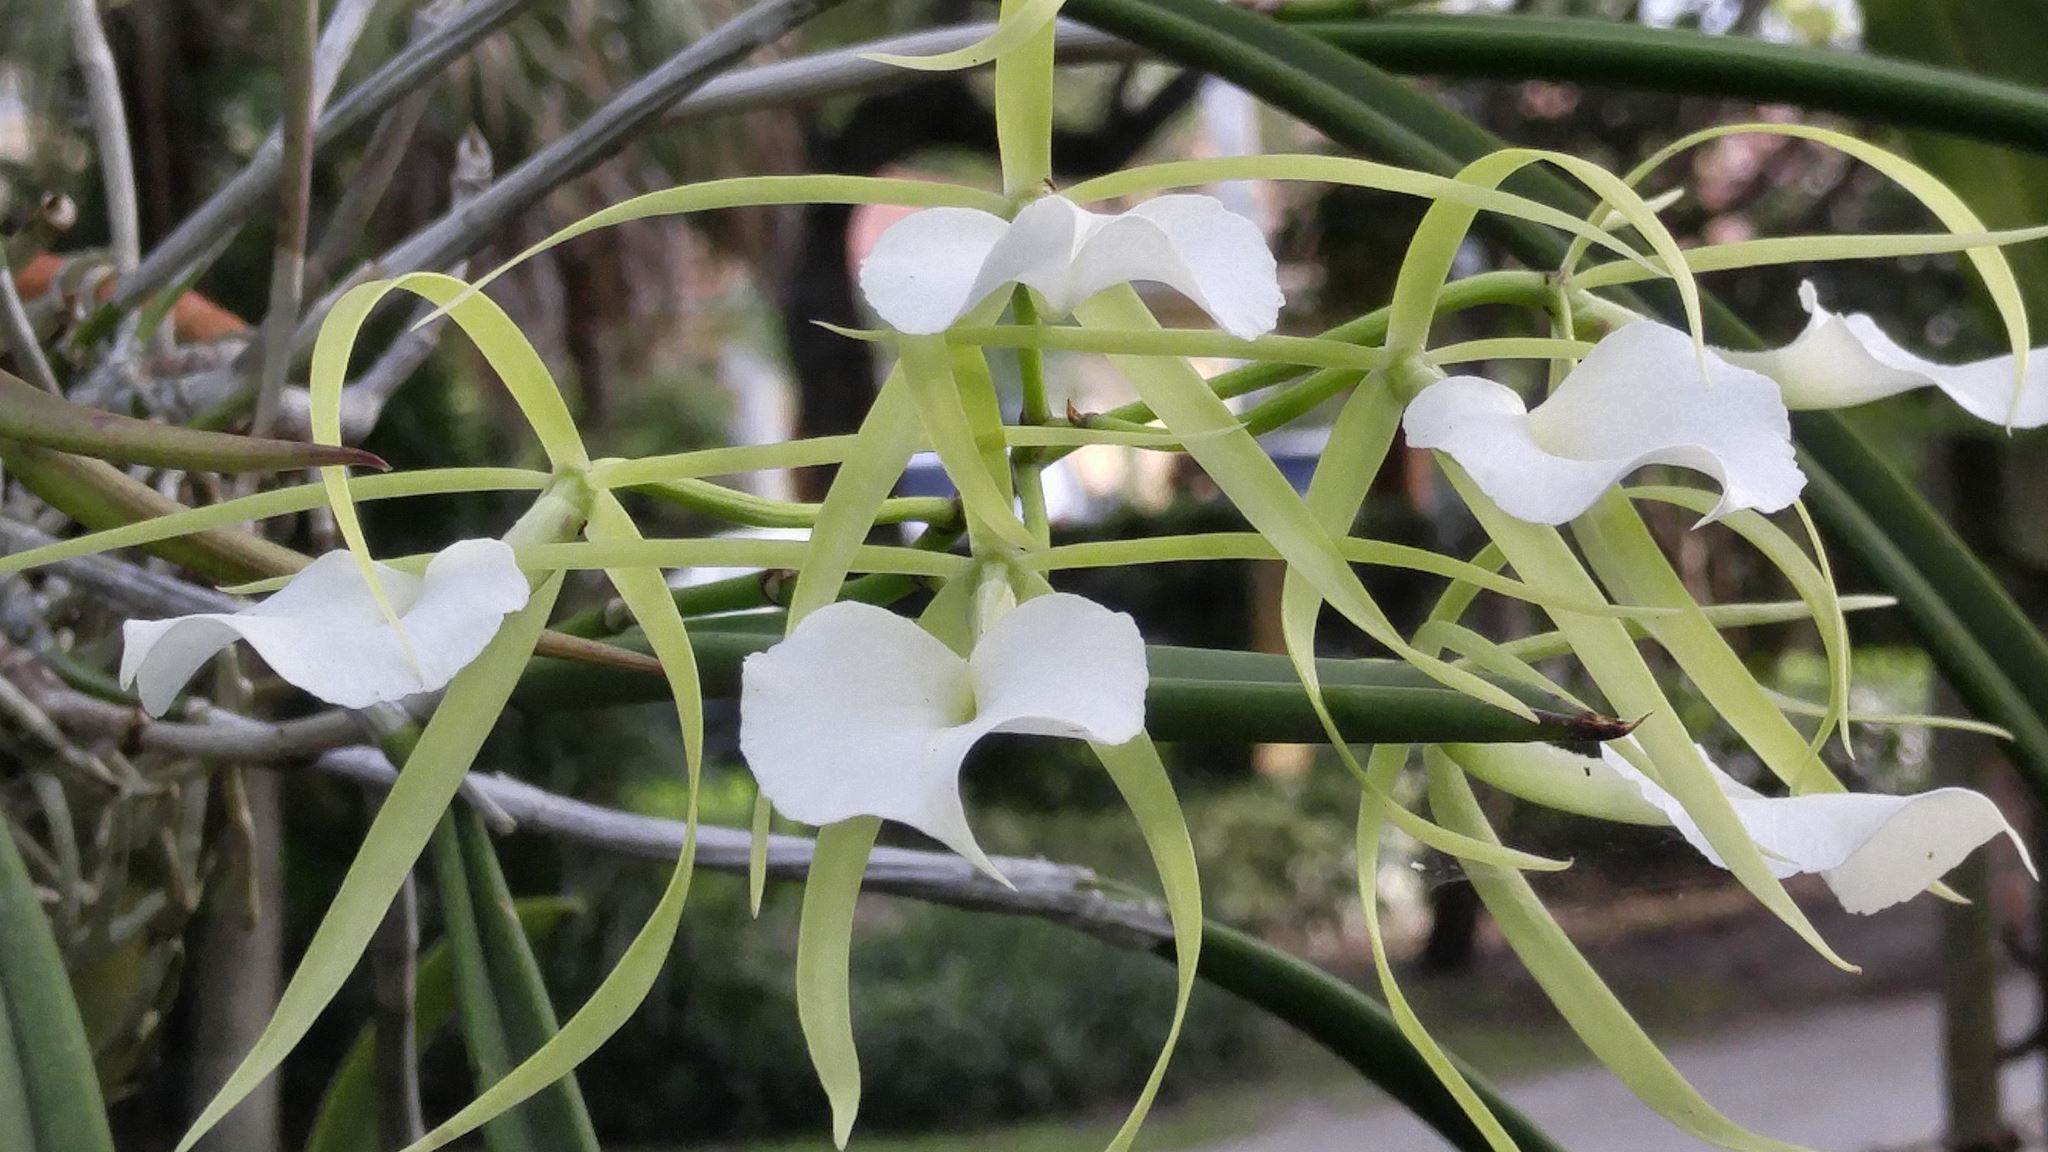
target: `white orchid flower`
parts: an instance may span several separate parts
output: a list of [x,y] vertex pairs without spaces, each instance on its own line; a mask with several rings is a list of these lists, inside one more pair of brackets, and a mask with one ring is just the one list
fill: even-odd
[[220,651],[241,639],[281,678],[327,703],[355,709],[440,689],[485,649],[509,614],[525,606],[531,590],[510,546],[493,538],[458,541],[434,556],[421,576],[378,563],[379,582],[405,633],[394,629],[377,602],[359,563],[344,549],[319,556],[270,597],[236,613],[207,613],[124,624],[120,684],[135,689],[149,714],[163,715],[190,678]]
[[1143,642],[1132,618],[1071,594],[1048,594],[1021,603],[984,632],[966,659],[911,621],[875,606],[847,601],[828,606],[806,617],[781,643],[748,657],[743,666],[740,743],[743,755],[773,807],[797,821],[820,826],[864,814],[916,827],[1000,880],[968,827],[958,781],[963,761],[973,745],[992,731],[1080,738],[1114,746],[1142,732],[1147,671]]
[[2014,404],[2014,356],[2009,354],[1955,366],[1938,364],[1906,350],[1882,331],[1872,317],[1863,313],[1837,314],[1820,305],[1814,284],[1805,281],[1799,289],[1800,299],[1809,316],[1807,326],[1793,342],[1779,349],[1760,352],[1721,352],[1729,361],[1767,375],[1780,384],[1787,407],[1796,410],[1841,408],[1863,404],[1924,387],[1937,387],[1973,416],[1998,424],[2030,429],[2048,423],[2048,347],[2030,353],[2025,382]]
[[1690,338],[1680,330],[1645,321],[1630,324],[1603,338],[1548,398],[1531,411],[1512,389],[1471,375],[1446,378],[1425,387],[1406,409],[1403,423],[1410,444],[1447,453],[1506,513],[1525,521],[1555,526],[1580,515],[1626,475],[1650,463],[1675,465],[1706,473],[1720,482],[1722,498],[1703,523],[1738,509],[1779,510],[1794,502],[1806,479],[1794,461],[1788,413],[1776,383],[1709,352],[1705,380]]
[[[1970,789],[1947,787],[1907,796],[1860,793],[1824,793],[1766,798],[1707,761],[1745,829],[1763,851],[1770,870],[1779,877],[1817,872],[1849,913],[1869,914],[1903,902],[1926,890],[1979,846],[2003,834],[2012,842],[2031,873],[2033,864],[2021,839],[1991,799]],[[1639,788],[1643,798],[1660,811],[1689,843],[1719,868],[1727,866],[1677,800],[1608,745],[1597,763]]]
[[942,332],[1003,286],[1018,282],[1040,293],[1057,318],[1109,286],[1136,281],[1160,282],[1187,296],[1224,330],[1243,339],[1265,334],[1275,326],[1282,301],[1275,260],[1257,226],[1207,195],[1181,194],[1157,197],[1120,214],[1092,213],[1059,196],[1045,196],[1023,207],[1012,221],[974,209],[939,207],[916,212],[891,226],[876,243],[859,271],[862,291],[879,316],[902,333],[924,335]]

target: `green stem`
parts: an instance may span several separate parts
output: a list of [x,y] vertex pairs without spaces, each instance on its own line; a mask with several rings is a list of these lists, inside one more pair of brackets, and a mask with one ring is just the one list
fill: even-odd
[[[1219,398],[1230,399],[1298,380],[1294,385],[1259,403],[1246,413],[1245,423],[1255,434],[1273,430],[1300,416],[1356,381],[1360,374],[1353,369],[1321,369],[1305,374],[1302,366],[1276,362],[1252,363],[1217,375],[1208,382]],[[1437,315],[1489,304],[1525,307],[1540,311],[1550,306],[1554,280],[1534,271],[1511,270],[1483,273],[1447,284],[1438,297]],[[1370,346],[1383,341],[1386,334],[1390,310],[1384,307],[1322,332],[1320,339]],[[1146,422],[1157,418],[1148,405],[1140,400],[1085,418],[1089,426],[1146,430]],[[1073,448],[1043,448],[1035,453],[1047,464],[1071,452]]]
[[1277,13],[1302,33],[1398,73],[1510,79],[1548,79],[1680,94],[1784,103],[1897,125],[1977,138],[2033,152],[2048,151],[2048,92],[1961,71],[1845,51],[1781,45],[1738,36],[1711,36],[1687,30],[1650,28],[1635,23],[1584,18],[1524,16],[1412,16],[1327,20],[1328,9],[1289,3]]
[[[814,525],[821,509],[820,504],[780,500],[759,496],[705,480],[693,478],[631,486],[629,490],[724,521],[745,526],[777,528],[807,528]],[[880,525],[910,522],[933,524],[950,523],[961,515],[957,501],[946,497],[905,497],[885,499],[873,523]]]
[[[1026,526],[1042,547],[1050,547],[1050,530],[1042,478],[1047,461],[1032,453],[1013,454],[1013,469]],[[1026,426],[1044,425],[1052,421],[1045,379],[1042,350],[1020,346],[1017,350],[1021,398],[1019,423]],[[1034,327],[1039,324],[1039,318],[1027,288],[1019,284],[1014,291],[1012,305],[1015,321],[1019,326]]]

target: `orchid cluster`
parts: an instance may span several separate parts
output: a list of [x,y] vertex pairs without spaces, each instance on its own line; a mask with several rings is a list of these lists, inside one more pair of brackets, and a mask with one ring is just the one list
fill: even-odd
[[[1272,155],[1144,166],[1054,191],[1049,181],[1050,27],[1007,17],[999,40],[945,64],[998,60],[1002,193],[916,180],[815,176],[735,179],[659,192],[598,213],[535,248],[625,220],[738,205],[829,201],[913,206],[866,257],[859,284],[882,329],[848,335],[893,345],[897,359],[856,436],[636,459],[591,459],[544,364],[477,284],[421,274],[355,288],[326,322],[312,370],[315,437],[339,444],[341,380],[364,319],[394,290],[433,300],[475,339],[548,451],[549,471],[445,470],[360,478],[329,466],[320,485],[274,492],[6,558],[1,570],[327,504],[348,541],[242,613],[129,623],[120,678],[159,714],[217,650],[244,640],[280,678],[350,709],[442,694],[268,1031],[186,1139],[186,1148],[278,1064],[337,990],[542,638],[566,569],[607,572],[674,689],[694,803],[704,720],[690,637],[663,570],[708,563],[796,570],[783,641],[745,662],[740,747],[766,806],[819,830],[797,961],[802,1022],[844,1145],[860,1098],[845,970],[861,873],[883,820],[915,828],[1007,883],[976,841],[959,785],[968,750],[995,731],[1087,741],[1127,801],[1157,862],[1180,963],[1176,1031],[1199,965],[1201,909],[1194,854],[1166,770],[1146,733],[1148,655],[1138,621],[1052,587],[1065,567],[1239,557],[1285,561],[1282,613],[1290,660],[1359,790],[1360,885],[1381,976],[1400,1022],[1497,1149],[1514,1143],[1400,999],[1377,930],[1371,861],[1388,822],[1462,861],[1514,945],[1601,1058],[1651,1105],[1693,1134],[1734,1149],[1780,1147],[1723,1119],[1662,1059],[1544,912],[1523,874],[1562,865],[1499,844],[1468,782],[1601,820],[1666,826],[1839,964],[1780,881],[1815,872],[1851,912],[1869,913],[1924,893],[1971,850],[2014,831],[1987,797],[1955,788],[1902,797],[1848,793],[1820,756],[1830,739],[1849,745],[1847,630],[1823,553],[1769,515],[1797,508],[1805,481],[1791,444],[1791,410],[1854,406],[1912,389],[1937,388],[1973,416],[2012,428],[2048,423],[2048,389],[2016,323],[2012,356],[1952,368],[1914,356],[1862,315],[1834,315],[1805,289],[1810,325],[1791,345],[1758,353],[1712,348],[1700,335],[1694,270],[1963,248],[1991,280],[2011,277],[1984,230],[1957,205],[1929,202],[1956,237],[1819,238],[1797,255],[1735,244],[1681,252],[1636,185],[1566,155],[1502,152],[1450,179],[1341,157]],[[1314,180],[1395,190],[1431,199],[1387,308],[1320,337],[1276,336],[1285,300],[1260,229],[1191,187],[1222,179]],[[1596,755],[1539,742],[1425,747],[1428,816],[1394,798],[1411,750],[1382,744],[1361,760],[1323,700],[1315,631],[1324,604],[1425,677],[1532,721],[1532,696],[1625,719]],[[1672,503],[1731,530],[1782,571],[1820,632],[1832,667],[1830,694],[1811,733],[1744,666],[1679,578],[1635,506]],[[1187,454],[1255,531],[1098,544],[1087,558],[1052,544],[1039,483],[1047,460],[1094,443]],[[804,540],[643,539],[617,493],[691,484],[749,469],[837,464],[835,482]],[[415,1147],[451,1141],[572,1069],[625,1020],[658,973],[690,887],[688,845],[667,893],[603,987],[540,1052]],[[1398,436],[1429,451],[1492,541],[1472,559],[1385,552],[1351,534],[1367,488]],[[541,494],[503,541],[459,541],[433,557],[372,561],[354,501],[505,487]],[[1577,242],[1567,267],[1449,280],[1450,261],[1480,211],[1564,231]],[[910,547],[867,542],[912,453],[934,450],[958,492],[966,548],[937,531]],[[1764,791],[1741,784],[1708,758],[1638,644],[1655,642],[1776,780]],[[1131,385],[1135,402],[1113,414],[1053,416],[1039,361],[1046,348],[1105,355]],[[1427,625],[1403,636],[1357,579],[1358,560],[1418,566],[1449,581]],[[1342,408],[1307,493],[1296,493],[1255,437],[1331,398]],[[1486,302],[1527,306],[1550,321],[1553,335],[1431,346],[1437,316]],[[1602,215],[1582,220],[1499,189],[1515,170],[1539,162],[1562,168],[1606,201]],[[1481,591],[1527,600],[1555,622],[1556,635],[1504,643],[1459,623]],[[850,572],[914,574],[938,589],[918,618],[840,597]],[[1611,288],[1651,278],[1675,284],[1688,309],[1684,327],[1641,314]],[[1446,369],[1515,360],[1549,363],[1553,387],[1533,403],[1504,382]],[[1216,330],[1162,329],[1135,284],[1161,285],[1197,306]],[[1021,417],[1004,421],[986,349],[1016,349],[1024,391]],[[1583,702],[1531,663],[1535,649],[1572,654],[1601,698]],[[1872,146],[1809,127],[1762,125],[1702,132],[1673,151],[1738,130],[1803,134],[1870,161]],[[1113,1148],[1127,1147],[1165,1072],[1165,1053]],[[1232,357],[1251,366],[1204,379],[1200,357]],[[1647,467],[1693,483],[1631,486]],[[1224,401],[1264,389],[1242,412]]]

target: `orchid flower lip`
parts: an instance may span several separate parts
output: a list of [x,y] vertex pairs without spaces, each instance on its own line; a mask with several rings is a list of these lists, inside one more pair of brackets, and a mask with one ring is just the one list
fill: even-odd
[[1789,408],[1802,410],[1852,407],[1923,388],[1937,388],[1978,419],[2019,429],[2048,425],[2048,348],[2036,349],[2029,357],[2025,380],[2015,404],[2015,358],[2011,353],[1960,365],[1944,365],[1911,352],[1889,337],[1867,313],[1834,313],[1820,303],[1818,289],[1809,280],[1800,285],[1799,299],[1809,318],[1800,335],[1782,348],[1757,352],[1721,351],[1725,359],[1769,376],[1780,385]]
[[1275,260],[1257,226],[1204,194],[1175,194],[1156,197],[1119,214],[1096,214],[1057,194],[1040,197],[1023,206],[1011,221],[976,209],[941,207],[915,212],[888,228],[860,267],[861,291],[881,318],[902,333],[924,335],[940,333],[1007,284],[1021,284],[1040,294],[1053,318],[1066,315],[1084,300],[1116,284],[1150,280],[1168,285],[1199,305],[1221,328],[1240,338],[1252,338],[1274,329],[1283,300]]
[[1131,618],[1074,595],[1055,593],[1027,600],[995,620],[964,659],[912,621],[875,606],[845,600],[813,612],[779,644],[746,658],[742,676],[740,748],[764,795],[787,817],[816,826],[867,815],[904,823],[942,842],[986,874],[1003,881],[969,829],[960,789],[960,770],[970,749],[986,734],[1001,732],[1080,738],[1114,746],[1142,733],[1147,675],[1143,640]]
[[[1986,795],[1951,786],[1905,796],[1864,793],[1818,793],[1768,798],[1725,774],[1701,748],[1700,752],[1775,876],[1817,873],[1850,913],[1870,914],[1903,902],[1926,890],[1981,845],[2002,835],[2010,840],[2030,874],[2036,868],[2021,837]],[[1607,745],[1599,761],[1605,770],[1635,784],[1645,800],[1661,810],[1687,841],[1717,866],[1726,866],[1678,800]]]
[[1439,450],[1459,463],[1483,491],[1509,515],[1536,524],[1560,525],[1582,514],[1624,477],[1646,464],[1674,465],[1705,473],[1720,482],[1723,497],[1702,524],[1738,509],[1778,511],[1795,501],[1806,479],[1794,460],[1788,412],[1775,382],[1708,352],[1702,379],[1698,349],[1686,332],[1644,320],[1626,325],[1602,339],[1548,398],[1531,410],[1512,389],[1476,376],[1445,377],[1420,390],[1402,418],[1410,445]]
[[356,709],[441,689],[484,650],[509,614],[525,606],[531,589],[511,547],[493,538],[460,541],[438,552],[419,576],[388,565],[377,564],[378,581],[399,616],[399,629],[386,619],[356,559],[343,549],[317,557],[269,598],[235,613],[208,613],[124,624],[120,685],[134,688],[149,714],[163,715],[192,676],[221,651],[239,640],[247,643],[280,678],[330,704]]

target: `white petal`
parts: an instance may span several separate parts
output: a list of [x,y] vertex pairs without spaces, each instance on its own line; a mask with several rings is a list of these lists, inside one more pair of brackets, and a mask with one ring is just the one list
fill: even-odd
[[1120,215],[1093,213],[1060,196],[1044,196],[1023,207],[1011,223],[974,209],[938,208],[914,213],[885,232],[861,268],[861,288],[879,315],[900,331],[916,334],[938,333],[1007,284],[1024,284],[1043,296],[1053,318],[1066,315],[1081,302],[1110,286],[1137,281],[1157,281],[1184,293],[1227,332],[1250,339],[1274,328],[1282,301],[1275,261],[1255,223],[1231,212],[1213,197],[1183,194],[1158,197]]
[[1550,397],[1530,412],[1512,390],[1476,377],[1452,377],[1426,387],[1408,407],[1403,423],[1411,444],[1447,452],[1509,515],[1535,523],[1560,524],[1584,512],[1608,488],[1644,464],[1669,464],[1704,472],[1720,481],[1723,499],[1706,520],[1743,507],[1773,512],[1792,503],[1805,481],[1793,458],[1788,415],[1777,386],[1763,375],[1708,355],[1708,380],[1702,380],[1691,342],[1682,331],[1641,321],[1604,337]]
[[1142,732],[1148,674],[1143,640],[1132,618],[1078,596],[1053,592],[1024,602],[998,620],[979,640],[970,658],[977,703],[976,725],[982,730],[1082,738],[1113,746],[1130,740]]
[[[2022,841],[1991,799],[1965,788],[1943,788],[1908,796],[1855,793],[1822,793],[1788,797],[1764,797],[1724,774],[1710,763],[1742,824],[1762,850],[1774,876],[1819,873],[1849,913],[1869,914],[1902,902],[1926,890],[1978,847],[2002,834],[2013,842],[2030,871],[2034,868]],[[1725,864],[1674,798],[1608,747],[1602,757],[1615,772],[1637,783],[1646,799],[1666,813],[1683,837],[1718,867]]]
[[1084,245],[1074,268],[1076,302],[1119,282],[1154,281],[1172,287],[1197,304],[1217,325],[1234,336],[1249,339],[1273,330],[1284,298],[1277,281],[1277,265],[1257,224],[1229,210],[1214,197],[1183,194],[1163,196],[1146,202],[1107,222]]
[[973,209],[940,207],[915,212],[886,229],[860,267],[861,290],[878,315],[897,330],[914,335],[942,332],[994,288],[975,290],[981,266],[1011,226],[999,216]]
[[1046,196],[1033,201],[1020,210],[998,243],[989,251],[978,272],[971,295],[975,304],[1006,284],[1021,283],[1039,292],[1050,309],[1049,319],[1064,316],[1091,293],[1078,291],[1074,272],[1084,244],[1112,218],[1083,210],[1062,196]]
[[274,595],[240,612],[125,623],[121,684],[135,687],[146,710],[161,715],[193,675],[218,652],[239,639],[247,642],[279,677],[327,703],[358,708],[441,688],[485,648],[507,615],[525,605],[530,589],[511,548],[497,540],[470,540],[450,546],[431,561],[423,578],[379,564],[380,581],[407,634],[403,643],[384,617],[353,557],[341,550],[317,558]]
[[974,693],[967,662],[912,621],[871,605],[841,601],[809,615],[781,642],[743,662],[740,748],[762,791],[779,811],[806,824],[823,825],[863,814],[898,821],[925,832],[983,868],[989,865],[967,826],[959,791],[960,766],[977,733],[966,732],[973,719]]
[[1937,386],[1970,414],[1991,422],[2029,428],[2048,424],[2048,347],[2030,355],[2026,380],[2016,412],[2013,405],[2013,356],[2009,354],[1958,366],[1941,365],[1910,352],[1883,332],[1872,317],[1864,313],[1836,314],[1821,306],[1813,284],[1801,284],[1800,299],[1810,316],[1806,327],[1790,345],[1766,352],[1722,352],[1728,360],[1769,376],[1780,385],[1788,407],[1796,410],[1840,408],[1863,404],[1919,388]]

